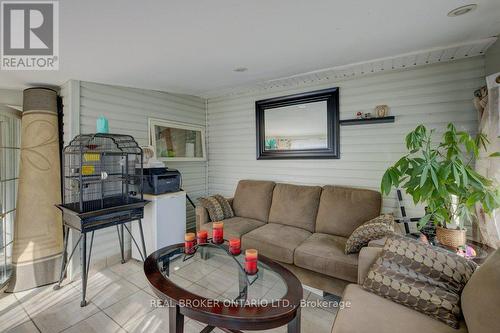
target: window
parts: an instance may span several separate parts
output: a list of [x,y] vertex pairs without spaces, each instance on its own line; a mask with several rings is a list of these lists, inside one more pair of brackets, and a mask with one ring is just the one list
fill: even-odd
[[204,127],[195,125],[179,123],[156,119],[149,119],[150,141],[155,150],[156,159],[163,161],[201,161],[205,160],[205,132]]
[[0,106],[0,219],[0,287],[4,285],[9,279],[11,272],[11,261],[14,223],[16,210],[16,206],[20,149],[20,143],[21,121],[19,112]]

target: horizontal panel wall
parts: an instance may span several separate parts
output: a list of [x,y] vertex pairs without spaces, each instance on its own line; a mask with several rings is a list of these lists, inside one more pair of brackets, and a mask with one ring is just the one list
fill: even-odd
[[[208,141],[209,161],[208,184],[209,192],[232,196],[239,179],[266,179],[288,183],[317,185],[334,184],[379,190],[381,178],[385,169],[405,153],[404,136],[421,123],[436,129],[438,135],[442,133],[447,123],[454,122],[459,129],[476,132],[477,117],[472,101],[474,90],[484,84],[484,57],[476,57],[470,59],[422,67],[409,70],[395,71],[339,81],[330,80],[317,85],[313,82],[291,83],[288,87],[282,86],[235,96],[208,99]],[[357,111],[374,113],[374,107],[379,104],[389,105],[391,115],[396,117],[395,123],[348,126],[340,126],[340,148],[341,158],[337,160],[256,160],[255,123],[255,101],[263,99],[336,86],[340,87],[340,119],[354,118]],[[394,192],[384,198],[383,209],[386,213],[398,210]],[[406,197],[405,202],[410,216],[422,216],[423,209],[412,204],[411,199]]]
[[[126,134],[131,135],[142,145],[148,145],[148,118],[155,118],[205,126],[206,122],[205,101],[199,97],[171,94],[163,92],[107,85],[81,81],[74,85],[74,89],[69,89],[67,85],[63,86],[62,93],[70,96],[70,90],[78,89],[80,94],[72,94],[73,99],[78,99],[79,107],[79,112],[80,133],[92,133],[96,131],[96,119],[103,114],[109,121],[109,129],[110,133]],[[167,166],[179,170],[183,177],[183,188],[193,200],[206,194],[206,180],[207,162],[169,162]],[[115,228],[97,231],[92,257],[97,261],[103,258],[118,258],[119,252],[119,247]],[[192,228],[195,224],[194,209],[187,202],[187,228]],[[127,239],[126,245],[129,249],[132,243]],[[65,128],[69,128],[69,125],[65,124]]]

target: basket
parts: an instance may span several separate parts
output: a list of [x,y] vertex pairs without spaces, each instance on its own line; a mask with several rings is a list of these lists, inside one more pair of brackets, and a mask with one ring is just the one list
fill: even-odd
[[462,229],[448,229],[438,226],[436,228],[436,238],[439,242],[441,244],[449,247],[455,249],[466,244],[466,230]]

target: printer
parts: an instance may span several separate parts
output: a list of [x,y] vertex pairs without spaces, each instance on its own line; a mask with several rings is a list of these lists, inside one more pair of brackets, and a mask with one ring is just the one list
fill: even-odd
[[170,192],[175,192],[180,191],[181,185],[181,175],[179,171],[175,169],[169,169],[164,166],[163,167],[147,168],[143,168],[143,192],[146,194],[150,194],[157,195]]
[[[181,190],[182,177],[179,171],[175,169],[170,169],[166,167],[164,163],[155,159],[150,156],[145,156],[145,162],[143,166],[143,193],[157,195],[172,192],[177,192]],[[136,165],[136,174],[140,174],[140,165]],[[149,153],[146,149],[145,153]]]

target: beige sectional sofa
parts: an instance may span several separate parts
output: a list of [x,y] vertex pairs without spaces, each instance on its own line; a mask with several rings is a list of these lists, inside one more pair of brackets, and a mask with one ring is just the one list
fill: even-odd
[[[260,253],[281,263],[295,273],[304,284],[332,293],[340,295],[348,283],[357,281],[358,267],[358,254],[344,255],[345,242],[353,230],[363,223],[380,215],[381,205],[381,194],[376,191],[336,186],[304,186],[276,183],[269,181],[241,180],[238,185],[233,198],[230,202],[236,216],[225,220],[224,229],[225,238],[237,237],[242,239],[242,248],[256,248]],[[208,212],[202,207],[196,207],[197,230],[203,229],[211,232],[212,223],[209,219]]]
[[382,248],[374,247],[366,247],[361,250],[358,263],[359,269],[358,284],[351,284],[347,286],[343,294],[343,301],[351,301],[351,307],[339,310],[334,323],[332,333],[398,333],[402,332],[409,333],[421,333],[425,332],[442,333],[481,333],[500,332],[500,249],[491,255],[488,259],[472,276],[466,285],[461,295],[461,304],[464,317],[459,329],[455,329],[439,321],[414,310],[364,290],[361,286],[368,273],[370,267],[382,251]]

